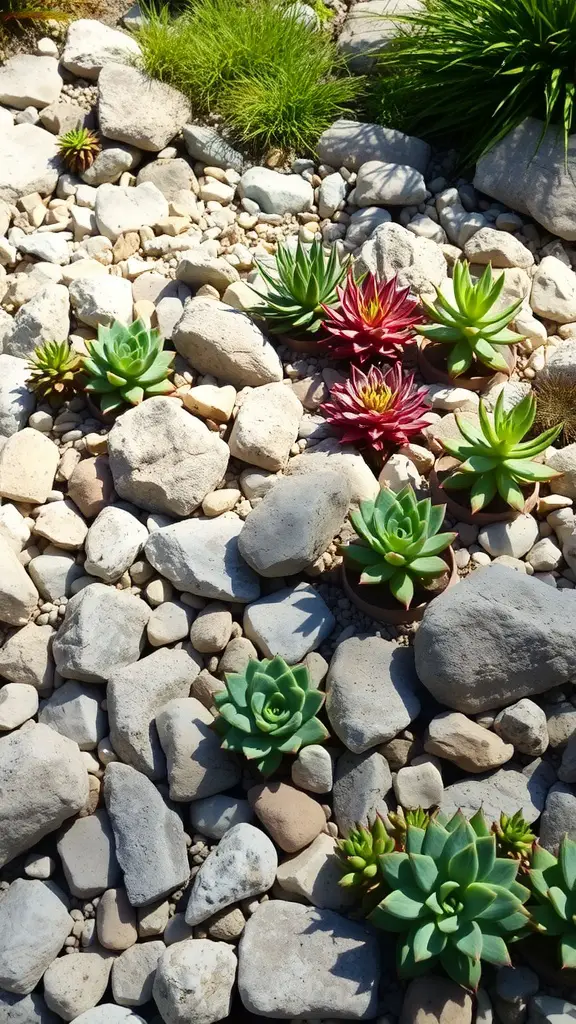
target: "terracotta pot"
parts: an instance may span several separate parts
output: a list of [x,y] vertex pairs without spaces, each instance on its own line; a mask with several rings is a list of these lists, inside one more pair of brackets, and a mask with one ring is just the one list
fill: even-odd
[[468,503],[463,505],[451,495],[460,493],[467,495],[468,491],[449,492],[442,487],[442,478],[444,474],[456,468],[459,464],[458,460],[450,456],[442,456],[436,463],[429,476],[429,483],[432,499],[435,504],[446,504],[448,513],[458,522],[463,522],[481,527],[496,522],[502,522],[511,521],[521,514],[529,513],[535,508],[539,495],[539,483],[534,484],[532,488],[523,488],[526,499],[522,513],[510,507],[498,496],[486,507],[486,511],[472,512]]
[[[318,354],[319,350],[318,344],[320,340],[327,337],[329,335],[319,332],[314,335],[303,336],[279,335],[276,336],[279,342],[297,353],[306,354]],[[320,349],[321,353],[324,350]]]
[[477,392],[484,392],[496,384],[507,381],[516,365],[516,350],[514,346],[497,346],[509,366],[508,372],[494,372],[482,364],[476,361],[472,364],[472,375],[454,377],[449,374],[446,368],[447,362],[447,346],[439,343],[435,343],[426,338],[421,338],[418,345],[418,364],[420,372],[425,382],[443,384],[448,387],[460,387]]
[[[446,589],[458,582],[458,575],[453,551],[450,547],[440,554],[446,562],[449,577],[445,587],[431,594],[419,603],[405,609],[395,600],[386,584],[376,585],[359,583],[359,573],[355,573],[343,564],[342,569],[343,588],[347,596],[363,613],[378,621],[397,625],[408,624],[421,620],[428,604]],[[423,595],[427,592],[422,588],[419,593]]]

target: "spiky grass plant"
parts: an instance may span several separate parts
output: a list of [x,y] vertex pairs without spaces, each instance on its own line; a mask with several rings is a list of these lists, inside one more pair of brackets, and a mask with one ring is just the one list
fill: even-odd
[[325,314],[324,307],[337,301],[337,286],[343,279],[348,265],[340,261],[335,247],[327,253],[322,243],[316,240],[308,247],[299,241],[295,250],[286,244],[279,243],[275,257],[275,269],[272,273],[263,263],[258,262],[258,269],[267,286],[267,290],[263,297],[252,309],[254,315],[265,319],[271,333],[313,338],[322,328]]
[[68,169],[74,173],[80,174],[87,170],[93,163],[96,157],[101,150],[101,144],[97,134],[85,127],[80,127],[69,131],[58,138],[58,150]]
[[417,332],[429,340],[449,346],[447,357],[447,367],[450,374],[456,378],[465,372],[471,365],[474,359],[495,371],[509,372],[509,366],[497,346],[517,344],[523,337],[507,329],[520,307],[523,299],[518,300],[502,311],[495,313],[494,308],[505,283],[504,274],[494,281],[491,265],[487,265],[478,281],[472,281],[469,263],[457,261],[453,270],[453,304],[436,285],[437,296],[434,305],[422,297],[422,304],[432,323],[416,327]]
[[37,347],[28,361],[30,375],[26,382],[29,389],[34,392],[40,401],[48,401],[51,406],[56,407],[79,391],[82,386],[82,357],[73,350],[67,341],[49,341]]
[[521,488],[539,481],[546,482],[558,475],[557,471],[533,460],[552,444],[562,431],[562,424],[552,427],[534,439],[522,441],[533,425],[536,413],[536,400],[531,392],[508,412],[504,412],[504,391],[498,396],[493,416],[488,413],[483,399],[479,404],[479,426],[474,425],[456,413],[456,421],[463,440],[441,439],[442,446],[451,455],[461,461],[460,465],[443,482],[442,486],[448,490],[470,488],[470,505],[472,512],[477,512],[490,503],[497,494],[512,508],[522,511],[526,500]]
[[274,0],[189,0],[179,17],[172,18],[167,8],[153,7],[138,35],[144,68],[150,75],[178,88],[191,98],[197,113],[217,113],[223,115],[240,142],[260,151],[272,146],[282,150],[297,149],[300,153],[312,148],[322,131],[348,109],[362,87],[361,80],[351,76],[329,33],[305,24]]
[[532,848],[536,838],[520,809],[514,814],[509,816],[502,812],[499,821],[493,825],[493,830],[496,837],[498,856],[505,856],[519,860],[523,868],[529,867]]
[[562,447],[576,441],[576,379],[573,374],[567,371],[559,371],[555,369],[553,375],[544,375],[537,377],[534,383],[534,389],[537,401],[536,416],[534,426],[536,430],[545,431],[561,422],[563,427],[559,437]]
[[557,857],[539,845],[535,845],[527,880],[532,895],[527,907],[538,930],[542,934],[551,938],[558,938],[558,949],[561,968],[576,968],[576,842],[566,837],[561,841]]
[[440,964],[455,982],[469,989],[476,990],[480,981],[482,960],[498,965],[511,964],[506,942],[522,933],[530,916],[524,906],[530,894],[529,890],[517,881],[518,862],[496,856],[496,839],[480,811],[468,822],[460,811],[444,826],[434,818],[423,828],[407,826],[405,852],[386,853],[379,860],[385,884],[392,890],[368,916],[375,926],[398,933],[397,963],[400,976],[406,978],[425,973]]
[[3,0],[2,7],[0,11],[0,29],[6,27],[11,24],[41,22],[49,20],[63,20],[70,16],[64,9],[64,3],[59,3],[54,0]]
[[172,371],[171,365],[176,353],[163,351],[163,341],[159,331],[149,329],[140,318],[128,326],[116,320],[111,327],[98,326],[98,340],[86,342],[89,355],[83,359],[83,367],[87,380],[85,390],[90,393],[101,395],[100,406],[103,413],[115,412],[125,404],[137,405],[146,397],[170,394],[175,387],[167,379]]
[[410,607],[416,585],[423,585],[447,572],[447,563],[438,556],[452,543],[456,536],[454,532],[438,533],[444,521],[445,506],[433,506],[429,498],[417,501],[412,487],[407,486],[397,493],[383,487],[374,501],[361,501],[359,509],[350,513],[352,524],[364,543],[350,544],[342,548],[345,563],[360,574],[360,584],[387,584],[394,598],[406,608]]
[[382,122],[413,133],[458,143],[465,158],[472,162],[528,117],[542,118],[545,126],[556,125],[565,145],[575,122],[576,6],[572,0],[425,0],[424,9],[393,19],[403,24],[404,30],[386,49],[377,91]]

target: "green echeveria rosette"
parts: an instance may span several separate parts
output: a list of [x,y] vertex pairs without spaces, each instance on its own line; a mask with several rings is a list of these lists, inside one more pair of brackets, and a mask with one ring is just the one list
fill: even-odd
[[141,319],[127,326],[116,320],[111,327],[98,326],[98,339],[87,343],[89,354],[84,360],[84,371],[87,377],[86,391],[102,395],[100,403],[102,412],[113,412],[124,404],[137,405],[146,397],[170,394],[175,388],[167,379],[175,353],[163,351],[163,340],[159,331],[148,328]]
[[279,656],[270,660],[250,661],[244,673],[228,673],[225,678],[226,690],[215,695],[215,703],[219,713],[215,726],[223,737],[222,745],[224,749],[244,754],[247,759],[255,761],[257,767],[263,775],[270,775],[279,767],[283,754],[296,754],[304,746],[322,742],[328,738],[329,732],[316,716],[324,702],[324,694],[310,687],[308,670],[304,665],[290,666]]
[[532,891],[528,907],[537,930],[543,935],[558,938],[561,968],[576,968],[576,842],[565,837],[560,844],[558,857],[535,843],[530,869],[526,881]]
[[496,840],[480,811],[468,822],[459,811],[445,826],[433,818],[425,829],[407,826],[406,851],[384,854],[379,861],[384,880],[391,890],[368,918],[375,926],[400,934],[398,945],[398,969],[401,977],[412,977],[428,972],[439,963],[456,983],[473,990],[477,988],[481,975],[481,959],[500,966],[511,964],[506,942],[522,937],[530,916],[523,905],[529,897],[529,890],[517,881],[518,861],[496,857]]

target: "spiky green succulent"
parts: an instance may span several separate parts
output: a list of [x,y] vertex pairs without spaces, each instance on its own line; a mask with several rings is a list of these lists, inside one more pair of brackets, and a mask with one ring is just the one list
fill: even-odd
[[388,833],[381,815],[376,815],[374,822],[367,827],[358,822],[355,829],[351,829],[345,839],[338,840],[336,852],[343,875],[339,883],[343,887],[365,891],[370,889],[378,882],[379,870],[379,857],[385,853],[392,852],[396,846],[394,840]]
[[168,380],[175,352],[163,352],[163,341],[159,331],[150,329],[139,318],[129,326],[115,320],[111,327],[98,326],[98,340],[86,342],[89,354],[84,360],[84,371],[87,378],[86,391],[101,395],[100,405],[103,413],[115,411],[124,404],[138,405],[145,397],[167,395],[173,391],[173,386]]
[[502,812],[498,823],[494,823],[493,830],[496,836],[498,854],[519,860],[522,866],[528,865],[533,844],[536,840],[536,836],[531,830],[529,823],[524,818],[520,809],[514,815],[509,816]]
[[35,348],[33,355],[27,360],[30,374],[26,382],[29,389],[34,392],[40,401],[48,401],[51,406],[55,407],[81,390],[82,357],[71,348],[68,341],[49,341]]
[[387,818],[390,823],[389,834],[394,838],[397,848],[401,850],[405,850],[406,834],[408,826],[424,829],[426,828],[433,815],[420,807],[413,809],[405,809],[399,806],[396,812],[388,812]]
[[324,703],[324,694],[311,686],[308,670],[304,665],[290,666],[279,656],[272,659],[250,660],[245,671],[240,673],[227,673],[225,677],[226,690],[216,694],[214,700],[219,713],[215,726],[223,738],[222,748],[242,754],[249,760],[254,761],[262,774],[270,775],[279,767],[283,754],[296,754],[302,747],[322,742],[328,738],[328,731],[316,715]]
[[563,968],[576,968],[576,842],[566,836],[559,845],[558,858],[536,843],[534,847],[531,862],[531,868],[527,875],[527,884],[530,888],[531,895],[527,908],[538,931],[544,935],[553,938],[558,938],[558,948],[560,963]]
[[356,531],[365,543],[354,543],[341,548],[345,561],[353,569],[360,572],[360,583],[373,584],[386,583],[396,600],[408,608],[414,595],[415,585],[430,581],[446,572],[447,564],[438,555],[449,546],[456,536],[454,532],[437,533],[444,522],[445,506],[433,506],[429,498],[418,501],[411,486],[407,486],[397,493],[383,487],[375,500],[361,501],[359,510],[351,512],[350,518]]
[[504,287],[505,279],[502,273],[497,280],[493,280],[491,264],[487,265],[485,270],[477,282],[472,280],[468,262],[456,262],[453,271],[454,304],[445,297],[437,286],[434,305],[422,297],[422,303],[432,323],[416,327],[417,332],[430,340],[450,346],[447,356],[447,367],[450,374],[456,377],[464,373],[475,359],[495,371],[509,372],[509,366],[497,346],[510,345],[523,341],[522,336],[508,330],[508,326],[518,312],[522,304],[522,298],[502,311],[494,312],[494,307]]
[[90,167],[101,150],[101,144],[97,135],[89,129],[84,127],[72,129],[58,138],[58,146],[59,152],[67,167],[74,173],[82,173]]
[[518,862],[496,856],[496,839],[480,810],[468,822],[460,811],[445,825],[433,818],[424,829],[408,825],[406,836],[406,851],[383,854],[379,861],[384,880],[391,891],[369,915],[369,920],[376,926],[399,934],[398,949],[398,969],[401,977],[412,977],[426,972],[439,963],[453,980],[464,987],[475,990],[480,982],[482,959],[497,965],[511,964],[506,942],[522,933],[530,916],[524,906],[530,891],[517,881]]
[[479,511],[498,494],[513,508],[522,511],[526,499],[521,487],[540,481],[548,481],[559,474],[553,469],[533,460],[554,442],[562,430],[562,424],[550,428],[537,437],[522,443],[522,439],[532,427],[536,413],[536,400],[531,392],[508,412],[504,412],[504,391],[498,396],[493,416],[489,414],[482,399],[479,404],[479,425],[476,426],[456,413],[456,420],[462,439],[441,439],[441,444],[449,454],[460,460],[460,464],[454,472],[443,481],[443,487],[448,490],[470,488],[470,505],[473,512]]
[[327,256],[321,242],[315,240],[308,248],[299,241],[295,251],[286,244],[279,243],[275,258],[276,265],[274,273],[262,263],[258,261],[258,269],[267,286],[263,299],[259,292],[259,301],[252,309],[253,314],[266,319],[270,333],[295,336],[313,335],[321,329],[326,314],[322,306],[333,306],[338,302],[337,287],[344,279],[349,261],[340,262],[336,249],[332,248]]

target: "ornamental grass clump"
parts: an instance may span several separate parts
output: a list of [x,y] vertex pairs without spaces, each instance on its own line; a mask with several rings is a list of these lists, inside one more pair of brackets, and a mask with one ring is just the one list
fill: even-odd
[[150,329],[140,318],[128,326],[117,320],[110,327],[98,326],[98,340],[86,342],[89,355],[83,359],[83,369],[87,379],[85,390],[89,393],[101,395],[100,406],[103,413],[115,412],[125,404],[137,405],[147,397],[170,394],[175,388],[167,378],[172,371],[171,365],[176,352],[163,352],[164,343],[159,331]]
[[397,274],[387,280],[379,280],[377,276],[369,272],[359,282],[355,281],[353,269],[350,267],[345,284],[337,286],[338,305],[334,307],[324,303],[323,308],[325,318],[323,326],[329,335],[323,342],[334,358],[356,360],[362,364],[369,359],[397,359],[401,357],[406,345],[415,340],[414,327],[424,321],[417,300],[411,295],[409,287],[399,287]]
[[438,533],[444,521],[445,506],[433,506],[429,498],[418,501],[411,486],[407,486],[397,493],[383,487],[374,501],[367,500],[360,503],[360,509],[350,512],[350,520],[362,541],[342,547],[345,564],[360,575],[359,584],[375,585],[385,583],[395,599],[408,609],[414,596],[415,586],[425,586],[448,571],[447,563],[438,555],[448,548],[456,536],[455,532]]
[[49,341],[36,348],[33,354],[28,360],[29,376],[26,382],[28,388],[35,393],[39,401],[48,401],[51,406],[56,407],[73,396],[82,389],[83,380],[82,375],[83,364],[82,357],[72,349],[68,341]]
[[227,673],[225,677],[226,690],[216,694],[214,700],[219,713],[214,726],[222,737],[222,748],[242,754],[249,760],[254,761],[261,774],[268,776],[278,769],[284,754],[296,754],[304,746],[321,743],[329,737],[328,730],[316,716],[324,702],[324,694],[311,686],[307,668],[303,665],[289,666],[280,656],[262,661],[251,660],[243,673]]
[[565,446],[576,441],[576,379],[570,370],[561,371],[555,368],[553,374],[539,376],[534,383],[534,387],[537,404],[536,418],[534,425],[536,430],[545,430],[562,421],[562,431],[559,436],[561,445]]
[[454,264],[453,275],[453,304],[436,285],[437,296],[434,305],[422,297],[422,304],[432,323],[416,327],[418,333],[429,340],[449,347],[447,353],[447,369],[452,376],[457,377],[469,369],[474,360],[494,371],[509,372],[509,365],[497,346],[517,344],[523,337],[509,330],[508,326],[522,306],[522,298],[502,311],[494,312],[494,307],[504,287],[505,279],[503,273],[494,281],[489,263],[478,280],[472,281],[469,263],[459,261]]
[[525,904],[530,894],[529,889],[517,882],[518,862],[496,856],[496,839],[480,811],[468,821],[460,811],[445,826],[433,817],[424,828],[407,826],[405,852],[391,852],[380,856],[380,867],[384,882],[391,890],[367,918],[376,926],[398,934],[397,963],[400,977],[407,978],[426,973],[440,964],[455,983],[476,991],[480,980],[482,959],[498,966],[511,964],[507,942],[522,935],[529,919]]
[[447,490],[470,488],[470,506],[473,513],[481,510],[498,495],[512,508],[522,511],[527,500],[522,488],[536,483],[549,481],[558,475],[556,471],[534,460],[552,444],[562,431],[562,424],[550,428],[534,439],[522,441],[533,425],[536,413],[536,400],[531,392],[508,412],[504,412],[504,395],[503,390],[498,397],[492,417],[488,412],[482,399],[479,404],[479,425],[475,426],[456,412],[456,421],[463,440],[442,439],[441,443],[445,450],[460,462],[455,471],[442,481],[443,488]]
[[557,857],[539,845],[535,844],[527,879],[531,894],[527,908],[537,929],[542,935],[558,939],[559,962],[562,968],[576,968],[576,842],[566,837],[561,841]]
[[416,387],[413,374],[404,373],[398,361],[387,370],[372,366],[366,373],[352,364],[350,378],[343,383],[334,384],[330,392],[330,398],[321,408],[326,418],[337,430],[340,435],[342,444],[350,443],[369,448],[376,452],[383,452],[407,443],[429,424],[428,390],[424,387]]
[[309,337],[312,341],[322,328],[325,315],[324,307],[337,301],[337,287],[344,277],[348,265],[340,261],[335,247],[326,252],[321,242],[316,240],[309,246],[305,246],[299,241],[295,250],[287,244],[279,243],[275,257],[275,269],[272,273],[267,266],[258,261],[258,269],[268,288],[262,298],[253,308],[253,314],[266,320],[270,333],[287,335],[298,338]]

